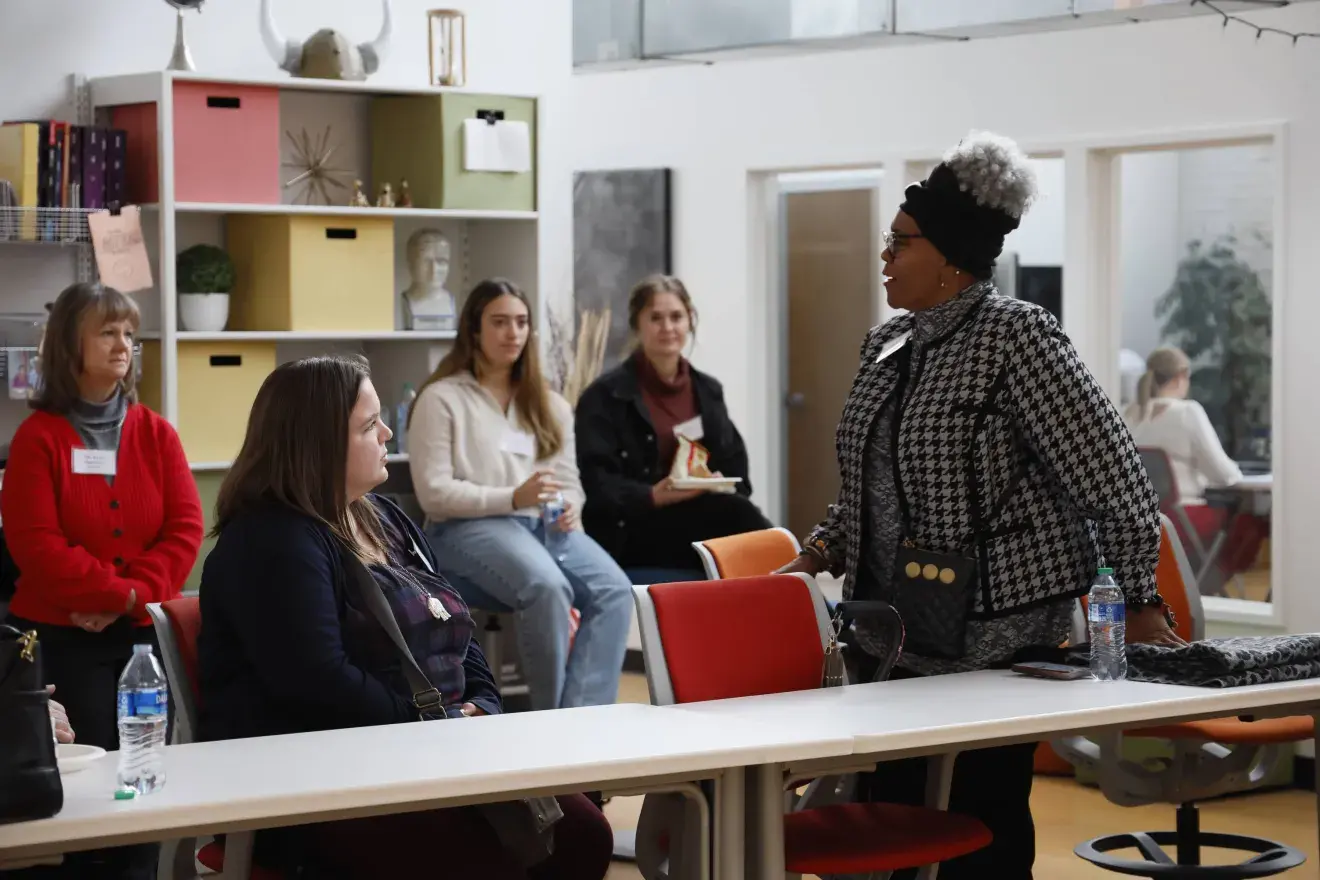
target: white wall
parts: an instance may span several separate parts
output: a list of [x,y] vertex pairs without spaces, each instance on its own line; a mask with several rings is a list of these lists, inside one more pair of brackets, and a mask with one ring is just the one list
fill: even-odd
[[[1285,279],[1276,279],[1276,301],[1287,313],[1281,346],[1283,414],[1279,450],[1286,458],[1286,490],[1277,495],[1275,534],[1285,549],[1278,578],[1290,627],[1320,629],[1320,593],[1304,587],[1314,575],[1309,546],[1320,495],[1320,470],[1305,450],[1320,430],[1320,415],[1307,386],[1320,369],[1320,348],[1309,338],[1320,323],[1320,301],[1303,288],[1314,243],[1320,239],[1320,169],[1312,159],[1320,149],[1320,53],[1312,43],[1292,47],[1202,18],[1044,35],[701,66],[680,66],[576,77],[573,82],[572,167],[671,167],[675,172],[675,261],[711,325],[722,327],[719,344],[698,345],[695,360],[724,380],[729,403],[749,442],[755,484],[767,477],[766,440],[770,402],[760,389],[765,363],[761,308],[766,291],[751,288],[758,230],[749,230],[749,172],[773,169],[876,165],[939,154],[972,127],[1013,135],[1033,151],[1063,150],[1070,158],[1067,181],[1083,190],[1092,185],[1093,171],[1078,143],[1116,145],[1153,134],[1288,122],[1286,228],[1277,236],[1299,290],[1289,297]],[[1066,252],[1082,265],[1064,265],[1073,294],[1066,293],[1065,321],[1084,356],[1112,360],[1119,328],[1107,326],[1108,305],[1090,301],[1086,280],[1096,256],[1070,199]],[[1320,9],[1306,5],[1253,15],[1259,21],[1296,30],[1320,31]]]

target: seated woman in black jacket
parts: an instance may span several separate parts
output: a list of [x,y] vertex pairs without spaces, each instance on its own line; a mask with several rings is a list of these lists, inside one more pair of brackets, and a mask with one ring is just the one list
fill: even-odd
[[[201,587],[201,629],[199,637],[200,739],[215,740],[496,714],[503,708],[489,668],[473,636],[474,622],[460,596],[438,575],[427,540],[396,504],[368,493],[386,480],[385,444],[392,434],[380,417],[381,405],[362,358],[318,357],[281,365],[265,380],[252,407],[244,444],[220,491],[216,507],[216,545],[206,560]],[[605,817],[583,795],[559,797],[565,815],[554,827],[554,854],[528,870],[505,848],[478,808],[464,807],[274,830],[257,835],[256,861],[292,876],[374,877],[601,878],[608,870],[613,837]],[[433,712],[418,712],[396,648],[362,599],[353,575],[364,567],[379,586],[418,665],[442,698]]]
[[[587,501],[583,515],[584,529],[623,566],[702,569],[691,543],[772,527],[751,499],[746,448],[727,411],[719,381],[691,367],[682,354],[695,327],[696,315],[689,293],[679,278],[658,274],[645,279],[632,290],[629,303],[629,325],[638,340],[637,352],[620,366],[598,378],[583,394],[576,409],[577,457]],[[678,434],[701,443],[709,452],[708,468],[727,477],[742,478],[734,494],[675,489],[669,476],[679,444]]]

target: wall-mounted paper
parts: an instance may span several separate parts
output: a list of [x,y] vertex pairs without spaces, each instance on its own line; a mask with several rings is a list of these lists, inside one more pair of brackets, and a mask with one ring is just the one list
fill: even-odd
[[151,267],[142,232],[139,206],[125,206],[117,216],[107,211],[93,212],[87,216],[97,266],[102,284],[129,293],[149,288],[153,285]]
[[523,173],[531,171],[531,140],[529,124],[522,121],[497,121],[493,123],[478,118],[464,119],[463,131],[464,139],[464,170],[472,172],[502,172]]

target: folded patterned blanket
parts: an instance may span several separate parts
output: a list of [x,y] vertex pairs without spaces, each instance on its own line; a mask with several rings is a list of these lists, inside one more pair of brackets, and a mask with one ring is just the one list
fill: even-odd
[[1148,644],[1127,645],[1128,679],[1147,682],[1222,688],[1307,679],[1320,676],[1320,633],[1258,637],[1237,637],[1208,639],[1177,647]]

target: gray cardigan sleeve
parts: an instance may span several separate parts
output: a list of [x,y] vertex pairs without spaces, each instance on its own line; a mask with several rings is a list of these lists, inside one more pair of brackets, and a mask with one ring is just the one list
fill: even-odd
[[1024,313],[1022,326],[1007,341],[1006,406],[1028,443],[1053,474],[1075,507],[1096,525],[1102,555],[1130,602],[1145,602],[1156,594],[1155,574],[1160,544],[1159,502],[1130,433],[1113,403],[1083,362],[1053,316],[1040,308]]

